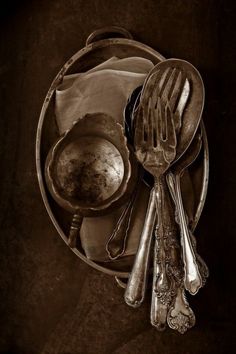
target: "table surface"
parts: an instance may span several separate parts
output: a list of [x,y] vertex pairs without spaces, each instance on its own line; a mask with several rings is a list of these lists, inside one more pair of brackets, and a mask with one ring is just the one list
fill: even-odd
[[[235,205],[236,180],[234,176],[236,168],[235,138],[236,124],[236,110],[234,89],[236,84],[235,65],[236,42],[234,1],[192,0],[148,0],[139,1],[72,0],[42,1],[32,0],[8,4],[1,12],[0,48],[1,52],[0,81],[1,118],[0,136],[1,186],[0,190],[1,252],[0,262],[1,290],[1,328],[0,353],[54,354],[101,353],[183,354],[230,353],[235,332],[235,235],[236,230]],[[128,29],[138,41],[148,44],[168,58],[175,57],[188,60],[198,68],[204,80],[206,92],[204,118],[210,146],[210,181],[207,201],[199,224],[195,232],[198,242],[198,249],[210,268],[210,277],[205,287],[194,297],[188,298],[197,318],[196,326],[183,336],[169,329],[162,333],[157,332],[149,323],[150,295],[139,309],[128,308],[123,299],[123,290],[117,287],[114,279],[91,268],[75,256],[63,242],[50,222],[40,195],[35,168],[35,137],[40,110],[47,90],[52,80],[66,60],[85,45],[86,38],[93,30],[108,25],[117,25]]]

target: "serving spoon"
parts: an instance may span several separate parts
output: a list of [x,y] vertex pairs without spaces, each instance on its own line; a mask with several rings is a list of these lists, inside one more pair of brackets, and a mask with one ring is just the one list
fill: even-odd
[[167,175],[167,182],[173,199],[176,206],[176,222],[180,225],[180,230],[182,250],[182,257],[184,264],[184,283],[185,289],[189,291],[193,296],[197,292],[199,288],[203,286],[209,274],[208,268],[202,258],[198,254],[196,250],[196,241],[187,223],[187,216],[184,209],[181,192],[180,180],[186,168],[193,163],[199,154],[202,144],[201,135],[199,132],[195,137],[190,147],[178,162],[178,163],[174,165]]
[[[179,248],[175,248],[173,254],[174,264],[178,264],[179,271],[177,273],[175,269],[171,269],[172,275],[175,279],[176,293],[167,315],[167,322],[170,328],[174,329],[183,334],[190,328],[194,326],[195,322],[195,316],[187,301],[184,287],[186,287],[186,278],[189,282],[190,275],[185,276],[189,268],[184,265],[184,272],[181,270],[183,269],[180,252]],[[185,170],[195,161],[199,154],[202,146],[201,131],[196,134],[190,146],[186,152],[167,174],[167,182],[174,202],[177,208],[178,203],[182,203],[181,191],[177,196],[176,190],[181,188],[180,183],[181,178]],[[189,236],[190,247],[193,247],[193,252],[195,256],[195,261],[198,265],[202,284],[203,285],[208,275],[208,269],[205,263],[196,251],[196,242],[194,247],[193,244],[193,236],[191,236],[189,225],[187,225],[187,215],[185,215],[185,219],[180,221],[178,211],[176,214],[176,222],[181,226],[183,222],[185,225],[185,229],[181,232],[188,230]],[[188,262],[184,256],[182,256],[183,262]]]

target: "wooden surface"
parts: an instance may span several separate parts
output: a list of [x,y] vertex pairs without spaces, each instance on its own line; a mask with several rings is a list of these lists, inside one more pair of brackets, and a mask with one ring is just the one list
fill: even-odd
[[[14,3],[10,2],[1,11],[0,49],[1,53],[0,80],[1,119],[0,136],[1,186],[0,190],[1,210],[0,266],[1,288],[1,324],[0,353],[47,354],[110,353],[151,354],[188,354],[232,353],[235,343],[235,235],[236,229],[235,206],[236,157],[235,150],[236,115],[235,96],[235,54],[236,50],[234,1],[200,0],[161,0],[127,1],[83,0],[25,1]],[[205,122],[210,148],[210,180],[209,191],[204,211],[196,231],[199,252],[209,265],[211,276],[205,288],[189,300],[197,318],[197,325],[183,337],[171,330],[159,334],[149,323],[150,295],[140,309],[129,308],[124,302],[122,289],[117,287],[113,278],[95,271],[78,259],[65,245],[52,226],[41,199],[36,176],[34,150],[36,128],[43,99],[52,80],[61,67],[78,49],[83,47],[87,37],[94,29],[113,24],[125,27],[133,34],[134,38],[151,46],[167,57],[176,57],[188,60],[196,66],[202,75],[206,89]]]

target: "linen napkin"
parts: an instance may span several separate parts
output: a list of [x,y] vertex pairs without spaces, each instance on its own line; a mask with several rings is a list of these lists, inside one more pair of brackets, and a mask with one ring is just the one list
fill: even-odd
[[113,57],[85,73],[69,75],[64,77],[62,84],[57,87],[56,94],[56,102],[55,109],[60,135],[69,129],[74,121],[88,113],[102,112],[111,116],[123,125],[123,111],[130,95],[136,87],[142,85],[149,71],[152,69],[153,65],[151,61],[140,57],[133,57],[121,59]]

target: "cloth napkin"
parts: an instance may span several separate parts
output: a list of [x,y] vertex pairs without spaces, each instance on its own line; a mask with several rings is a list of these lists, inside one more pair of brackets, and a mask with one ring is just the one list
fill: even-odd
[[126,105],[128,98],[135,88],[142,85],[149,71],[152,69],[153,65],[151,61],[140,57],[132,57],[121,59],[113,57],[85,73],[76,74],[65,76],[61,85],[59,85],[56,91],[56,100],[55,111],[60,135],[69,129],[74,121],[88,113],[103,112],[115,118],[119,123],[123,124],[123,111]]

